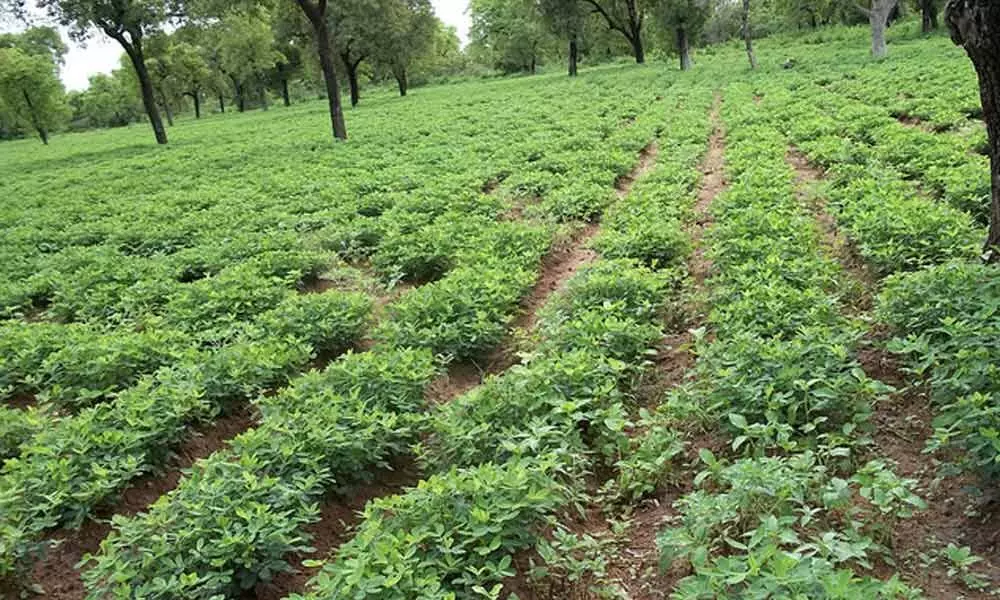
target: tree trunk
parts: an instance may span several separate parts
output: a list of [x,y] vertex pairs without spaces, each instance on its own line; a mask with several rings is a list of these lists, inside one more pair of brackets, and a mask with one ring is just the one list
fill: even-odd
[[269,108],[267,96],[267,86],[263,83],[260,88],[260,92],[262,108],[266,112]]
[[870,24],[872,32],[872,54],[876,59],[881,59],[887,57],[886,30],[889,17],[898,4],[898,0],[873,0],[871,9],[866,11]]
[[641,9],[638,5],[637,0],[626,0],[626,5],[628,16],[628,26],[630,33],[629,40],[633,48],[635,59],[637,64],[644,64],[645,60],[645,54],[641,35],[643,16]]
[[988,262],[1000,262],[1000,4],[994,0],[949,0],[945,9],[945,19],[954,43],[964,48],[972,61],[978,76],[984,120],[987,126],[990,152],[991,174],[991,203],[989,232],[984,247],[984,259]]
[[142,101],[158,144],[168,144],[167,135],[157,107],[152,83],[145,62],[140,40],[134,39],[133,43],[129,43],[121,33],[110,36],[119,41],[132,63],[139,81]]
[[631,45],[633,49],[633,53],[637,64],[644,64],[645,60],[644,50],[642,42],[641,37],[635,37],[629,40]]
[[578,75],[578,41],[575,35],[570,39],[569,46],[569,76],[574,77]]
[[536,64],[537,66],[537,59],[534,53],[531,55],[531,59],[529,67],[529,71],[531,75],[536,74],[537,69]]
[[332,47],[330,42],[329,29],[325,14],[325,2],[323,11],[305,0],[298,0],[299,5],[303,8],[313,27],[317,45],[321,68],[323,73],[327,95],[333,135],[335,139],[346,139],[347,135],[340,98],[339,85],[337,80]]
[[930,33],[938,28],[938,9],[936,5],[936,0],[921,0],[922,24],[922,33]]
[[347,71],[351,105],[352,107],[356,107],[360,100],[358,76],[357,71],[363,57],[351,62],[349,53],[343,52],[341,57]]
[[394,75],[397,81],[400,96],[404,97],[407,95],[408,87],[408,83],[406,70],[403,68],[394,69]]
[[33,125],[38,133],[43,144],[44,145],[48,145],[48,133],[35,111],[33,104],[27,91],[22,89],[22,93],[29,111]]
[[692,63],[690,55],[690,51],[687,33],[683,27],[677,27],[676,33],[678,50],[680,57],[680,67],[682,71],[690,70]]
[[221,93],[219,93],[218,96],[220,112],[224,114],[225,112],[224,95]]
[[283,77],[281,81],[282,89],[282,94],[283,102],[285,107],[290,107],[290,99],[288,83],[288,79]]
[[200,94],[197,90],[191,94],[193,101],[194,107],[196,119],[200,119]]
[[752,41],[752,34],[750,24],[750,0],[743,0],[742,21],[742,27],[746,51],[750,65],[751,70],[757,69],[757,62],[753,48]]
[[238,112],[242,113],[245,112],[245,99],[243,87],[240,83],[235,85],[236,99]]
[[164,94],[160,94],[161,101],[167,121],[168,126],[172,127],[174,124],[172,111],[168,102]]

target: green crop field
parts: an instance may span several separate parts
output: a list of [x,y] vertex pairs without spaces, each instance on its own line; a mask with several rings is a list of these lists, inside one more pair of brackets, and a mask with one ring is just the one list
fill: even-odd
[[757,40],[758,70],[749,71],[740,41],[699,50],[690,72],[665,62],[587,68],[574,79],[560,73],[419,87],[405,97],[375,92],[347,114],[351,139],[332,144],[325,100],[176,121],[169,145],[156,146],[145,124],[0,144],[0,593],[63,599],[599,599],[975,599],[995,597],[1000,584],[1000,271],[979,261],[989,216],[991,175],[976,76],[964,52],[943,35],[922,37],[912,21],[891,28],[889,60],[870,59],[867,28],[833,28]]

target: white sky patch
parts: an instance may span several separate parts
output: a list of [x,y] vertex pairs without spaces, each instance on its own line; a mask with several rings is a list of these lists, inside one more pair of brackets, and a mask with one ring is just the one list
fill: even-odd
[[[83,44],[70,41],[65,30],[59,29],[69,49],[65,57],[65,63],[61,70],[61,77],[68,90],[82,90],[88,86],[90,76],[97,73],[109,73],[121,65],[120,57],[124,53],[118,44],[97,31]],[[468,33],[471,21],[467,14],[468,0],[432,0],[432,4],[437,15],[447,25],[454,26],[463,45],[468,42]],[[24,29],[22,24],[0,23],[0,31],[16,31]]]

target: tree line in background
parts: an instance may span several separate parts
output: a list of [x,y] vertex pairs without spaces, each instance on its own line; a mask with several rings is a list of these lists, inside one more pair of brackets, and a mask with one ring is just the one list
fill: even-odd
[[[86,91],[65,93],[57,74],[67,48],[54,28],[42,26],[0,36],[0,137],[15,137],[35,132],[44,143],[55,129],[120,126],[146,119],[159,143],[165,143],[176,113],[183,111],[200,118],[208,105],[218,111],[268,108],[271,96],[288,105],[296,98],[321,95],[329,100],[332,134],[337,138],[347,137],[339,89],[345,83],[352,106],[360,103],[362,83],[393,82],[404,97],[411,85],[453,76],[493,73],[535,72],[538,66],[554,61],[568,61],[568,74],[575,75],[581,60],[592,64],[628,55],[645,63],[648,45],[661,54],[677,55],[682,70],[692,67],[690,47],[743,37],[753,67],[752,38],[790,29],[871,22],[874,54],[885,55],[884,27],[901,8],[895,0],[763,0],[471,0],[469,10],[472,22],[469,45],[462,50],[456,31],[438,20],[428,0],[0,0],[0,11],[26,21],[40,13],[66,27],[75,42],[103,34],[123,47],[122,65],[112,73],[92,76]],[[925,30],[936,29],[944,0],[908,0],[904,8],[921,12]]]

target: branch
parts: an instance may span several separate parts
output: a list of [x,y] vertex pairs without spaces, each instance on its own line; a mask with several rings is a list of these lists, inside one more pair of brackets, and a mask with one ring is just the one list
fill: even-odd
[[854,5],[856,9],[860,11],[868,17],[872,16],[873,12],[872,10],[856,2],[855,1]]
[[623,26],[616,24],[612,18],[600,5],[596,0],[584,0],[595,8],[591,12],[602,15],[608,24],[609,29],[618,31],[630,39],[629,34],[624,28]]

